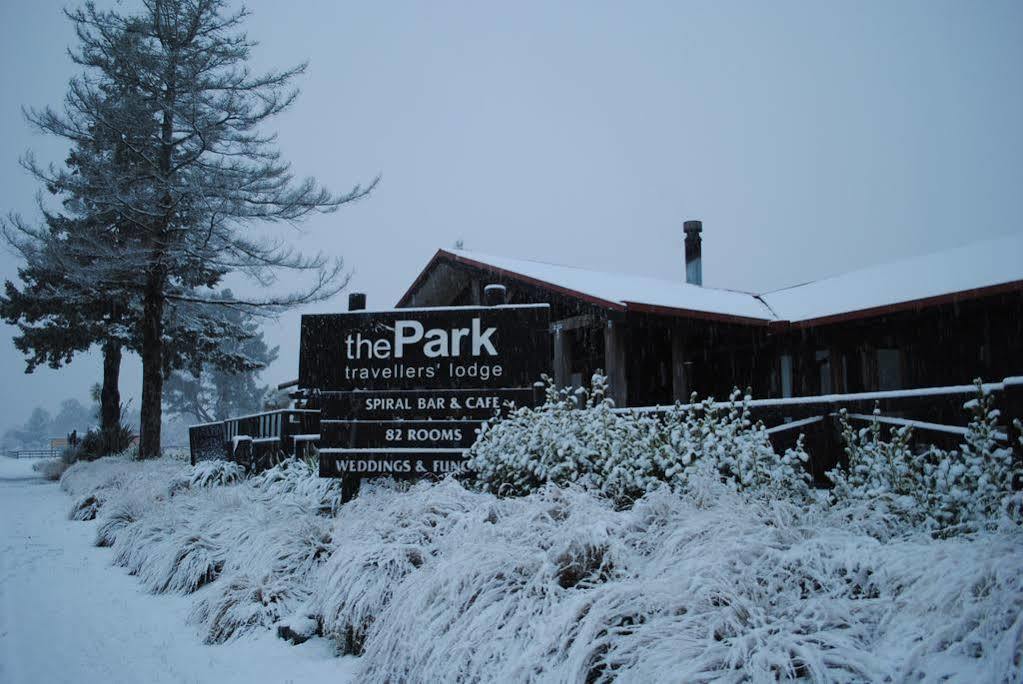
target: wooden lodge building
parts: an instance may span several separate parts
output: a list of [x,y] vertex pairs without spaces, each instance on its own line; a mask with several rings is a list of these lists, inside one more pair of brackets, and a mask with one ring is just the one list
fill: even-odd
[[784,397],[965,384],[980,376],[989,381],[1023,373],[1023,234],[880,265],[772,292],[750,293],[702,287],[700,221],[685,222],[686,282],[596,271],[454,250],[438,250],[398,303],[398,308],[481,304],[486,284],[504,284],[509,304],[545,302],[551,304],[553,364],[558,385],[579,386],[598,368],[606,371],[618,406],[664,405],[697,395],[725,398],[733,387],[750,388],[756,398]]

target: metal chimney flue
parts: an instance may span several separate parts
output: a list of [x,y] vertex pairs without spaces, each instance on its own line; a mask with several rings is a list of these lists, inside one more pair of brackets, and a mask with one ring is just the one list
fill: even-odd
[[684,221],[683,225],[685,236],[684,247],[686,278],[686,282],[693,285],[702,286],[702,221],[696,220]]
[[348,303],[348,311],[360,311],[366,309],[366,293],[361,293],[353,292],[349,294]]

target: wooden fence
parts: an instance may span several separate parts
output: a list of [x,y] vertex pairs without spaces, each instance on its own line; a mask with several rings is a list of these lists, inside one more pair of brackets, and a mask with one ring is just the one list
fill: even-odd
[[[795,445],[800,434],[804,435],[806,450],[810,456],[809,468],[817,484],[826,484],[825,474],[844,458],[838,414],[844,408],[850,421],[866,424],[873,420],[875,407],[881,412],[877,419],[883,424],[896,427],[909,426],[913,428],[914,446],[933,445],[943,448],[953,448],[961,444],[971,415],[963,405],[977,396],[977,385],[954,386],[774,399],[754,399],[748,402],[751,418],[764,422],[775,450],[781,452]],[[995,406],[1000,412],[1000,428],[996,437],[1014,450],[1017,458],[1023,463],[1019,433],[1012,419],[1023,419],[1023,376],[982,384],[982,391],[995,397]],[[615,409],[620,412],[666,412],[669,407],[655,406]],[[732,402],[716,402],[715,406],[726,409]]]
[[217,422],[191,426],[189,430],[191,461],[193,465],[198,461],[219,458],[236,461],[253,471],[261,470],[276,461],[281,456],[302,455],[296,452],[296,440],[300,443],[312,433],[319,433],[319,411],[314,409],[281,409],[233,418]]

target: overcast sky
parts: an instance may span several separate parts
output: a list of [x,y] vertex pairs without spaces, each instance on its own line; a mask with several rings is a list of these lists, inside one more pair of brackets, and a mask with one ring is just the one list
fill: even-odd
[[[704,221],[704,285],[763,291],[883,261],[1023,231],[1023,1],[546,3],[349,3],[326,0],[249,2],[255,65],[280,67],[310,59],[297,105],[276,122],[285,155],[300,175],[313,175],[336,191],[383,174],[379,189],[362,204],[310,220],[292,236],[298,247],[344,257],[352,270],[352,289],[367,292],[371,308],[393,305],[435,251],[463,238],[467,250],[683,280],[681,221],[695,217]],[[0,4],[0,210],[33,215],[37,187],[17,163],[29,148],[43,160],[61,162],[63,146],[29,131],[19,108],[59,103],[75,70],[64,50],[74,39],[59,2],[40,0]],[[14,329],[0,325],[0,429],[23,422],[36,404],[54,411],[64,397],[86,399],[101,370],[99,354],[82,355],[66,369],[25,375],[23,359],[10,341]],[[280,359],[263,376],[274,383],[297,377],[298,319],[296,312],[267,327],[268,337],[282,348]],[[122,396],[139,397],[141,367],[129,357],[122,372]],[[0,279],[15,279],[17,260],[7,252],[0,255]],[[344,294],[312,311],[345,310]]]

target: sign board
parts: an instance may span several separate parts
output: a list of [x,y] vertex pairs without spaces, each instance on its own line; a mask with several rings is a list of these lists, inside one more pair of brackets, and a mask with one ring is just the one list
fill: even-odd
[[302,316],[299,370],[300,387],[336,391],[530,387],[538,378],[538,370],[550,365],[549,305],[428,308]]
[[482,421],[491,418],[509,405],[533,406],[535,384],[551,367],[549,305],[401,309],[378,312],[359,311],[326,315],[306,315],[302,317],[299,386],[318,393],[320,401],[320,476],[358,478],[374,476],[413,477],[441,477],[464,469],[465,452],[474,442]]
[[468,449],[475,441],[477,432],[481,425],[481,421],[438,421],[428,420],[406,421],[320,421],[320,443],[350,448],[431,448]]
[[193,466],[197,461],[204,460],[226,459],[229,455],[226,447],[224,426],[223,422],[212,423],[193,426],[189,427],[189,438],[191,458]]
[[533,388],[514,389],[380,391],[376,392],[330,392],[321,395],[321,415],[338,415],[365,420],[459,419],[485,420],[505,409],[509,403],[519,406],[532,406]]
[[400,478],[442,477],[463,471],[465,467],[464,450],[454,450],[436,449],[431,450],[413,449],[391,449],[385,450],[363,449],[343,449],[325,448],[320,450],[320,477],[345,477],[390,476]]

